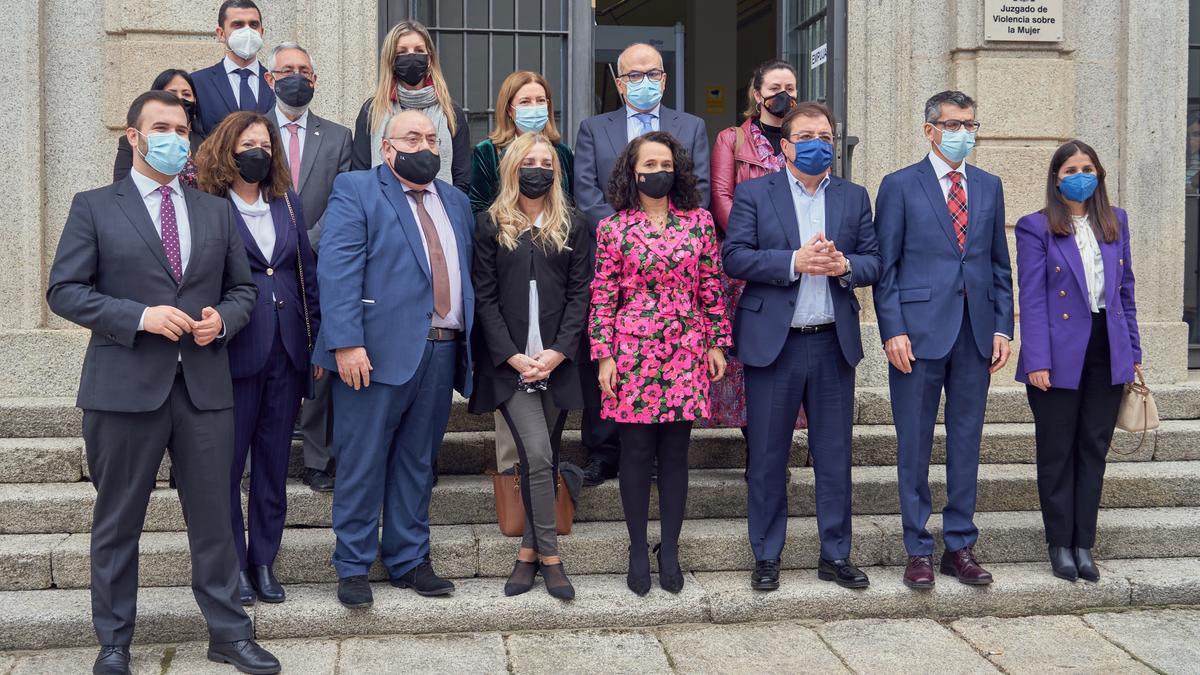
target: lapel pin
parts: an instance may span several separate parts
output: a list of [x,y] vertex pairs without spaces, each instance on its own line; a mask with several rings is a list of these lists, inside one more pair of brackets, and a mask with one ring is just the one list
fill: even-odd
[[315,131],[313,132],[315,136],[319,136],[320,134],[320,132],[319,131]]

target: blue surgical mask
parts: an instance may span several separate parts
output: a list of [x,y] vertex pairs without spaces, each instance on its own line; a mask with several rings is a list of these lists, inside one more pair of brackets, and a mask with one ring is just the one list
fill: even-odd
[[975,134],[964,129],[956,131],[942,131],[942,140],[938,147],[942,154],[952,163],[957,163],[963,161],[975,145]]
[[1098,177],[1092,173],[1076,173],[1067,176],[1061,180],[1058,187],[1061,194],[1067,199],[1074,202],[1084,202],[1091,197],[1098,185]]
[[165,175],[173,176],[178,174],[185,167],[190,151],[190,143],[188,139],[184,138],[173,132],[164,132],[147,134],[138,133],[147,139],[147,152],[141,153],[140,146],[138,149],[148,164],[155,170]]
[[547,123],[549,115],[547,105],[531,105],[514,107],[514,120],[515,124],[520,131],[524,133],[541,131]]
[[647,111],[652,109],[659,104],[662,98],[662,81],[653,81],[648,77],[643,77],[640,83],[626,83],[626,100],[630,105],[639,110]]
[[832,145],[818,138],[806,141],[794,143],[795,153],[793,164],[801,173],[808,175],[820,175],[831,166],[833,158],[833,150]]

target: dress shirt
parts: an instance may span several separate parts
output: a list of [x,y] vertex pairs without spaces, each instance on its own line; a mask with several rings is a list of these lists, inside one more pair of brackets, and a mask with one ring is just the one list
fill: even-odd
[[[544,349],[540,328],[540,310],[536,279],[529,279],[529,312],[528,316],[529,326],[527,338],[526,355],[533,358]],[[539,213],[532,226],[537,229],[543,227],[543,214]],[[532,237],[532,227],[529,235]]]
[[[296,124],[298,127],[297,131],[301,158],[302,158],[304,149],[308,124],[307,123],[309,112],[307,108],[295,121],[291,120],[276,106],[274,111],[286,158],[290,161],[292,158],[286,154],[288,149],[291,136],[291,131],[283,127],[288,124]],[[300,164],[298,160],[297,165]]]
[[[455,231],[441,201],[435,184],[431,183],[424,187],[426,193],[423,203],[437,230],[447,265],[451,298],[451,309],[447,316],[439,317],[435,311],[432,316],[432,327],[459,330],[464,330],[465,324],[464,319],[461,270]],[[420,234],[428,265],[428,243],[421,227],[415,199],[408,193],[409,187],[402,185],[415,223]]]
[[[631,140],[642,135],[642,121],[635,116],[644,113],[626,105],[625,109],[627,118],[627,140]],[[660,131],[660,115],[661,105],[657,105],[652,109],[643,114],[648,114],[652,116],[651,125],[653,131]]]
[[234,204],[244,221],[262,255],[263,259],[271,263],[276,242],[276,232],[270,206],[262,197],[260,192],[255,203],[251,204],[244,201],[241,197],[231,190],[229,194]]
[[[240,109],[241,103],[240,98],[241,76],[237,71],[242,68],[226,55],[223,61],[224,68],[230,85],[235,102]],[[260,72],[260,64],[256,61],[245,68],[252,74],[246,79],[251,90],[256,96],[260,96],[259,82]]]
[[1106,308],[1104,270],[1104,265],[1100,247],[1090,223],[1089,215],[1082,216],[1071,216],[1074,232],[1074,239],[1083,264],[1083,269],[1091,310],[1094,313]]
[[[797,274],[795,270],[795,254],[793,254],[793,263],[790,273],[792,281],[800,280],[792,323],[793,327],[822,325],[834,322],[835,318],[832,296],[829,291],[829,277],[823,275]],[[807,243],[815,234],[825,234],[825,193],[831,179],[826,175],[813,194],[809,194],[802,184],[785,168],[791,190],[792,200],[797,219],[801,244]]]

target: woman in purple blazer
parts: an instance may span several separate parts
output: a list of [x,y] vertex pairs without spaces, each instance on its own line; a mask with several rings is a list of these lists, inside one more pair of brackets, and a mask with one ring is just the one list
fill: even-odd
[[1141,374],[1142,355],[1137,321],[1127,215],[1110,204],[1105,185],[1105,172],[1094,149],[1077,139],[1061,145],[1052,157],[1047,177],[1046,207],[1019,220],[1016,228],[1021,344],[1016,380],[1026,383],[1029,402],[1035,418],[1037,479],[1050,561],[1054,575],[1067,580],[1098,581],[1099,575],[1092,554],[1107,451],[1112,438],[1124,385]]

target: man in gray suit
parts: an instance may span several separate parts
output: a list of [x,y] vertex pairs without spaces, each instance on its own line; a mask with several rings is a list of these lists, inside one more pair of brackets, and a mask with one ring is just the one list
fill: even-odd
[[[276,106],[267,116],[279,126],[284,152],[291,171],[294,189],[300,196],[312,246],[317,254],[325,209],[337,174],[350,170],[352,137],[349,129],[318,116],[308,109],[318,82],[312,58],[297,42],[283,42],[268,56],[266,80],[275,92]],[[316,492],[331,492],[334,487],[331,463],[331,397],[329,393],[329,377],[317,379],[314,399],[304,401],[299,418],[299,430],[303,440],[305,472],[304,481]]]
[[[710,196],[709,149],[704,120],[687,113],[667,108],[660,103],[667,81],[661,54],[649,44],[636,43],[626,48],[619,57],[616,86],[626,104],[621,109],[582,120],[577,136],[575,152],[574,196],[577,207],[586,215],[593,234],[599,222],[614,213],[604,196],[615,161],[629,140],[651,131],[665,131],[676,137],[690,153],[702,198],[700,206],[707,208]],[[619,450],[615,423],[599,418],[600,399],[596,376],[585,385],[586,408],[582,419],[582,441],[589,454],[584,479],[585,485],[596,485],[617,474]]]
[[237,599],[238,566],[229,519],[228,478],[233,452],[233,394],[225,342],[247,323],[257,295],[233,212],[228,201],[182,186],[177,175],[186,162],[190,146],[188,118],[180,100],[168,92],[154,91],[140,95],[128,110],[126,138],[135,150],[132,172],[122,182],[75,195],[49,276],[48,303],[54,313],[91,330],[76,403],[83,411],[83,433],[91,479],[97,491],[91,533],[91,589],[93,622],[101,649],[94,666],[94,673],[129,673],[129,647],[135,624],[140,532],[165,447],[169,450],[187,521],[194,595],[210,629],[209,660],[234,664],[242,672],[278,673],[279,662],[254,642],[252,624]]

